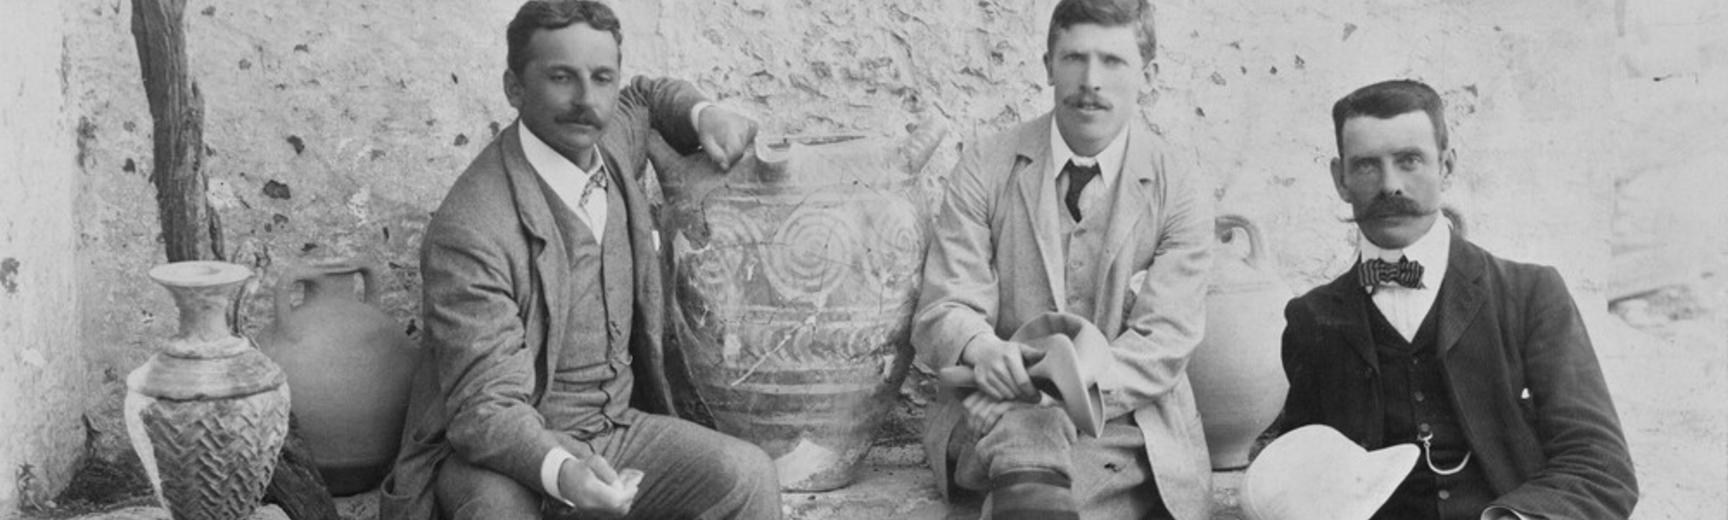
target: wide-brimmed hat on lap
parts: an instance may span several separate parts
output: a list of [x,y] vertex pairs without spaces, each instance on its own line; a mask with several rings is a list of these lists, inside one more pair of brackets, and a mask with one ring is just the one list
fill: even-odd
[[[1038,389],[1059,401],[1080,434],[1097,437],[1104,422],[1102,396],[1097,380],[1109,370],[1112,361],[1108,341],[1094,325],[1085,319],[1069,313],[1049,312],[1025,322],[1008,341],[1027,345],[1035,354],[1025,357],[1027,375]],[[975,386],[971,367],[955,366],[940,370],[939,378],[944,385],[966,389]]]
[[1367,520],[1383,505],[1413,468],[1420,451],[1414,444],[1401,444],[1369,452],[1329,426],[1307,425],[1285,433],[1267,446],[1249,466],[1239,492],[1243,511],[1249,520]]

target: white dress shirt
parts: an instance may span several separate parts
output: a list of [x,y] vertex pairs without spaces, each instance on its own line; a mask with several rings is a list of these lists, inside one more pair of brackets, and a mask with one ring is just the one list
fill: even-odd
[[1363,236],[1359,238],[1359,262],[1375,258],[1395,263],[1405,257],[1423,266],[1420,288],[1410,288],[1395,284],[1382,284],[1372,291],[1372,301],[1392,326],[1408,341],[1413,341],[1422,322],[1430,312],[1442,284],[1449,260],[1451,223],[1441,216],[1427,233],[1405,248],[1396,250],[1382,249]]
[[[1055,180],[1057,201],[1061,201],[1066,195],[1069,180],[1061,174],[1064,167],[1071,159],[1077,166],[1085,167],[1097,163],[1101,174],[1082,189],[1079,200],[1081,215],[1091,215],[1093,209],[1105,207],[1105,198],[1110,194],[1125,160],[1128,129],[1126,125],[1110,143],[1095,157],[1085,157],[1076,155],[1061,136],[1054,117],[1052,117],[1050,134],[1051,164],[1051,178]],[[1064,205],[1059,213],[1067,214]]]

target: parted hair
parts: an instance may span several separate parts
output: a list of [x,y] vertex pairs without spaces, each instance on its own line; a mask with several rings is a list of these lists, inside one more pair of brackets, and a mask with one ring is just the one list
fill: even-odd
[[584,23],[596,30],[610,32],[617,44],[622,44],[621,24],[615,13],[609,6],[595,0],[530,0],[521,7],[507,27],[507,65],[512,72],[520,74],[530,59],[528,45],[533,35],[540,30],[560,29],[578,23]]
[[1109,27],[1131,26],[1134,30],[1143,65],[1154,57],[1156,44],[1152,6],[1146,0],[1061,0],[1054,9],[1051,19],[1047,39],[1047,54],[1053,50],[1060,32],[1078,24],[1093,24]]
[[1439,151],[1448,148],[1448,133],[1444,115],[1444,102],[1433,88],[1416,80],[1400,79],[1380,82],[1357,89],[1336,102],[1332,110],[1335,138],[1340,154],[1343,154],[1341,134],[1344,124],[1350,118],[1366,116],[1385,119],[1420,110],[1429,115]]

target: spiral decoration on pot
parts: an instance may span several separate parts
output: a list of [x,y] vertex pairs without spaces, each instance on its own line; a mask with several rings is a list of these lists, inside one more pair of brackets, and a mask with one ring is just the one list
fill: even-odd
[[762,249],[767,277],[778,294],[784,299],[818,305],[825,302],[829,294],[833,293],[853,270],[857,248],[856,238],[860,233],[849,213],[842,208],[828,207],[800,206],[789,215],[777,231],[771,243]]

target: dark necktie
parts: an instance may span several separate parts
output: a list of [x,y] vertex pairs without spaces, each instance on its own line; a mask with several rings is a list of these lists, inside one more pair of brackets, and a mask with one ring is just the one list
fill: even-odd
[[1395,283],[1408,288],[1419,289],[1424,287],[1421,281],[1424,268],[1419,262],[1410,260],[1406,257],[1402,257],[1396,262],[1388,262],[1377,258],[1365,260],[1360,264],[1358,273],[1360,283],[1370,291],[1381,285]]
[[1081,213],[1079,205],[1081,192],[1087,184],[1100,174],[1100,168],[1096,162],[1089,166],[1078,166],[1071,160],[1065,164],[1062,172],[1068,176],[1068,184],[1064,201],[1075,223],[1081,220]]

